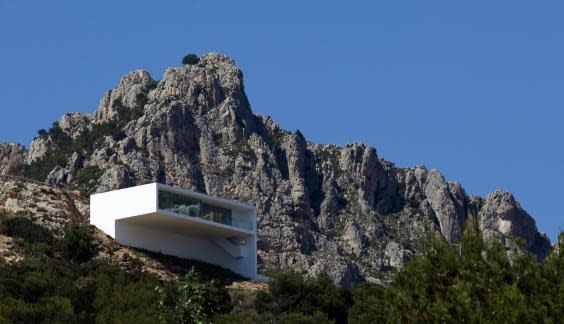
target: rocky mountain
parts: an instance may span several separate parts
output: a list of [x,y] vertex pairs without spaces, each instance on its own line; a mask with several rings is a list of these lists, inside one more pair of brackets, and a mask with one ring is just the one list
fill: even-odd
[[352,143],[343,147],[311,143],[298,131],[292,133],[283,129],[270,118],[253,113],[244,91],[243,74],[230,58],[213,52],[202,57],[197,64],[168,68],[160,80],[154,80],[146,71],[134,71],[123,77],[116,88],[104,94],[97,110],[91,114],[68,113],[49,130],[41,130],[27,150],[19,144],[0,144],[0,174],[17,173],[53,186],[76,190],[83,195],[157,181],[205,193],[244,201],[257,206],[260,268],[290,268],[314,273],[324,271],[340,284],[362,281],[387,281],[391,270],[400,267],[417,252],[426,226],[442,234],[449,243],[459,243],[465,220],[476,219],[485,235],[498,237],[510,248],[514,237],[522,238],[526,248],[542,259],[549,253],[549,240],[538,232],[534,221],[509,192],[497,191],[485,198],[467,195],[460,184],[446,181],[440,172],[422,167],[400,168],[378,156],[376,149],[361,143]]

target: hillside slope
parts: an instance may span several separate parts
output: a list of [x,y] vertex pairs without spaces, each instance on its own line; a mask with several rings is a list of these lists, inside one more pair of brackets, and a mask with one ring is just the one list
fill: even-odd
[[0,144],[0,174],[17,173],[56,186],[76,189],[84,195],[156,181],[186,188],[196,191],[240,200],[256,205],[258,214],[259,262],[261,268],[291,268],[311,273],[326,272],[339,284],[363,281],[388,281],[390,270],[401,267],[417,250],[426,223],[452,243],[459,243],[464,222],[470,217],[476,219],[485,235],[498,237],[511,247],[511,237],[522,237],[526,248],[542,259],[549,253],[549,240],[538,232],[534,221],[509,192],[497,191],[484,198],[467,195],[459,183],[449,183],[438,171],[419,166],[412,168],[399,168],[380,158],[374,148],[361,143],[352,143],[342,147],[308,142],[299,131],[292,133],[284,130],[269,117],[254,114],[244,91],[243,74],[231,59],[218,53],[204,55],[197,64],[167,69],[160,81],[154,80],[146,71],[134,71],[123,77],[116,88],[107,92],[102,98],[97,111],[91,114],[68,113],[48,131],[41,131],[28,150],[18,144]]
[[176,280],[193,266],[207,279],[227,284],[233,284],[233,280],[242,280],[240,276],[219,267],[192,260],[187,260],[123,246],[94,226],[87,226],[89,207],[85,198],[63,189],[22,178],[10,176],[0,176],[0,263],[14,264],[24,259],[29,258],[33,259],[32,253],[21,246],[14,237],[5,232],[5,223],[8,219],[21,217],[30,219],[34,223],[49,230],[55,237],[61,238],[69,224],[76,223],[83,225],[92,234],[98,249],[95,258],[109,261],[127,272],[142,272],[154,274],[157,278],[167,281]]

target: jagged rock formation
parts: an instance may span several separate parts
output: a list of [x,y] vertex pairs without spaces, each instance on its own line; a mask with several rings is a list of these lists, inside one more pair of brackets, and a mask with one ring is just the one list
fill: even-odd
[[66,224],[71,221],[82,222],[86,221],[89,209],[88,203],[86,198],[67,192],[62,189],[45,185],[41,183],[10,176],[0,176],[0,214],[7,217],[14,217],[22,215],[32,216],[35,222],[47,228],[57,235],[61,235]]
[[497,191],[488,195],[488,196],[479,212],[479,227],[486,236],[493,236],[502,240],[507,246],[511,245],[510,238],[515,237],[522,239],[527,249],[535,254],[541,259],[547,256],[550,251],[550,246],[544,237],[536,230],[536,226],[533,218],[524,210],[520,206],[511,193],[501,191]]
[[12,173],[16,171],[23,166],[25,159],[26,155],[26,151],[24,146],[19,144],[9,143],[0,143],[0,175],[6,175]]
[[[483,231],[505,239],[518,236],[527,241],[526,246],[541,258],[548,253],[549,243],[546,237],[539,234],[534,221],[508,193],[496,192],[486,199],[467,195],[459,184],[447,182],[439,172],[421,166],[405,169],[379,158],[375,149],[358,142],[343,147],[311,143],[298,131],[291,133],[280,128],[271,118],[253,114],[244,91],[242,71],[228,57],[214,53],[203,56],[198,64],[167,69],[160,81],[154,81],[146,71],[134,71],[125,76],[117,87],[104,95],[97,111],[92,114],[66,114],[59,123],[56,130],[34,140],[28,152],[21,152],[20,159],[25,162],[24,169],[41,170],[41,164],[59,158],[48,174],[40,173],[41,180],[57,186],[91,187],[99,192],[156,181],[252,203],[257,206],[259,238],[259,263],[261,268],[292,268],[310,272],[325,271],[340,285],[365,280],[376,281],[387,280],[390,269],[400,267],[417,251],[425,223],[452,243],[459,242],[465,219],[477,217]],[[67,147],[77,148],[71,153]]]

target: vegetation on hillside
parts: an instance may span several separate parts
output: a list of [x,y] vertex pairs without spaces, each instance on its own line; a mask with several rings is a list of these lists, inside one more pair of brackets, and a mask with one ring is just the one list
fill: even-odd
[[[276,274],[269,285],[269,290],[257,294],[252,307],[239,311],[235,307],[231,314],[216,316],[216,323],[252,323],[263,322],[286,323],[457,323],[465,322],[476,323],[488,322],[503,323],[557,323],[564,318],[564,254],[555,252],[540,264],[532,254],[521,251],[510,261],[504,247],[496,241],[484,239],[474,225],[468,225],[460,247],[453,247],[440,238],[429,235],[424,244],[424,252],[395,274],[393,281],[387,286],[368,284],[338,288],[323,276],[307,278],[295,273]],[[564,233],[560,234],[555,251],[564,251]]]
[[70,187],[78,190],[83,196],[87,197],[94,193],[95,189],[99,183],[98,184],[99,180],[103,173],[103,170],[97,166],[86,166],[78,171],[74,184]]
[[[0,259],[0,323],[177,323],[176,317],[167,317],[177,309],[182,310],[187,300],[192,300],[193,309],[201,309],[201,313],[209,317],[215,313],[228,312],[230,308],[229,297],[222,286],[211,283],[202,283],[194,270],[177,284],[161,282],[151,274],[139,272],[126,272],[108,260],[94,257],[98,248],[91,233],[88,228],[77,224],[68,225],[63,238],[56,238],[47,230],[24,217],[6,219],[2,216],[1,232],[15,238],[16,247],[26,258],[15,264],[8,264]],[[162,294],[168,298],[163,303]],[[194,323],[190,319],[182,323]],[[210,306],[209,300],[217,302]],[[229,308],[216,306],[226,304]]]
[[202,276],[194,269],[188,270],[179,282],[161,282],[150,274],[138,272],[125,272],[109,261],[95,257],[97,248],[89,229],[76,224],[68,226],[63,238],[56,238],[47,230],[24,217],[3,219],[0,228],[1,232],[15,238],[17,247],[25,253],[25,259],[13,265],[0,264],[0,323],[55,323],[60,322],[107,323],[364,323],[493,322],[516,323],[559,322],[564,316],[564,234],[561,234],[552,254],[540,264],[532,254],[520,251],[509,261],[505,248],[499,242],[484,239],[474,224],[466,227],[460,247],[452,247],[441,238],[430,234],[424,242],[423,252],[395,274],[393,281],[387,286],[366,283],[350,287],[336,287],[327,276],[306,277],[294,272],[274,273],[267,290],[255,292],[249,291],[226,291],[221,279],[216,281]]
[[209,282],[201,282],[193,267],[180,281],[178,285],[171,291],[159,286],[157,290],[159,297],[158,303],[159,311],[159,319],[161,323],[209,323],[215,313],[225,312],[230,310],[230,298],[225,289],[220,289],[213,280]]
[[[148,100],[146,93],[139,93],[136,99],[137,104],[133,107],[127,107],[122,104],[121,100],[118,99],[112,102],[118,113],[117,117],[109,121],[92,124],[83,130],[79,135],[74,138],[63,131],[58,122],[53,123],[51,128],[47,131],[42,129],[37,132],[39,137],[50,141],[50,150],[40,159],[36,160],[25,166],[19,172],[22,176],[39,181],[44,181],[52,170],[58,166],[65,167],[73,153],[78,152],[86,156],[92,154],[96,149],[100,147],[106,137],[110,137],[114,140],[118,141],[124,139],[126,135],[123,130],[126,125],[131,121],[139,119],[143,115],[144,107]],[[78,182],[76,185],[82,194],[90,194],[86,188],[90,188],[95,186],[86,186],[86,180],[98,180],[89,176],[100,176],[101,174],[95,170],[88,170],[88,174],[79,174]],[[156,82],[149,85],[147,92],[156,86]]]

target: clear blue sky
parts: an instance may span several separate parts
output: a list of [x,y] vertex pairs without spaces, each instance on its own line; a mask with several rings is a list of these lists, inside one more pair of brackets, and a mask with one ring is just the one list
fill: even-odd
[[425,165],[442,171],[447,179],[461,182],[468,193],[485,195],[498,188],[511,191],[536,220],[540,230],[548,233],[552,241],[564,226],[564,150],[564,3],[558,1],[275,1],[223,1],[50,1],[0,0],[0,141],[15,141],[28,145],[38,128],[46,128],[66,111],[93,112],[104,91],[115,86],[122,75],[133,69],[146,69],[158,80],[166,67],[176,65],[185,53],[221,52],[233,57],[245,73],[246,90],[255,112],[271,116],[288,130],[300,129],[308,139],[322,143],[344,144],[350,141],[362,141],[376,147],[380,156],[401,166]]

